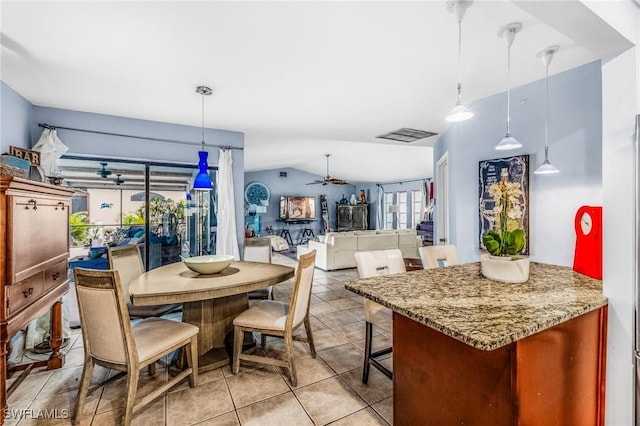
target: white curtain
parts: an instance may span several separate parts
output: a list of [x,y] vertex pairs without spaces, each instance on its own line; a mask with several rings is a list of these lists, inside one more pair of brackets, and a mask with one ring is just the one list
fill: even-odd
[[236,231],[236,222],[234,198],[234,192],[232,168],[232,150],[228,149],[220,149],[218,176],[217,231],[216,248],[216,254],[222,254],[233,255],[236,260],[240,260],[238,241]]
[[376,229],[384,229],[383,214],[384,214],[383,207],[384,209],[383,202],[383,195],[384,191],[381,185],[378,185],[378,196],[377,205],[378,203],[376,222],[377,222],[376,227]]
[[426,211],[428,196],[429,198],[428,180],[426,180],[422,182],[421,189],[422,198],[421,207],[420,205],[421,211],[420,216],[422,221],[426,220],[427,211],[426,213]]

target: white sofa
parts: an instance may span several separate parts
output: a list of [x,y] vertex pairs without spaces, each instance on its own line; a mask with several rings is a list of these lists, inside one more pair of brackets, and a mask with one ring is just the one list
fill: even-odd
[[328,233],[319,237],[320,241],[309,241],[306,246],[297,246],[297,257],[312,250],[316,250],[316,257],[315,266],[326,271],[356,267],[354,252],[359,251],[366,251],[399,248],[405,258],[418,258],[418,248],[422,246],[421,238],[417,236],[415,228],[405,230],[376,230]]

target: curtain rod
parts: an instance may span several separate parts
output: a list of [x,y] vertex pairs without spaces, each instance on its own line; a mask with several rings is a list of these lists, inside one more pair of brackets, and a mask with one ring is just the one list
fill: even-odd
[[[201,146],[202,142],[192,142],[170,139],[157,138],[141,136],[122,134],[116,133],[74,128],[51,125],[44,123],[39,123],[38,126],[43,128],[52,130],[56,129],[74,131],[104,135],[123,137],[146,140],[180,144],[187,145]],[[220,148],[224,150],[230,149],[243,150],[243,148],[241,147],[226,146],[220,145],[205,144],[205,146]]]
[[400,184],[414,182],[426,182],[432,179],[430,178],[423,178],[419,179],[413,179],[398,181],[394,182],[376,183],[376,186],[390,185],[395,184]]

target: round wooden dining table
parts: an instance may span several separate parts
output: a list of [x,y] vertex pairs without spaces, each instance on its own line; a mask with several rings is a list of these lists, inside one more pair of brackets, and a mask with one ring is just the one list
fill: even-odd
[[198,274],[188,269],[182,262],[166,265],[144,273],[130,283],[129,292],[132,304],[140,306],[183,303],[183,321],[199,327],[198,341],[199,363],[199,372],[204,372],[229,364],[229,354],[224,342],[232,342],[228,336],[233,332],[233,321],[236,316],[248,309],[248,292],[280,283],[294,277],[294,268],[270,263],[236,261],[219,273],[208,275]]

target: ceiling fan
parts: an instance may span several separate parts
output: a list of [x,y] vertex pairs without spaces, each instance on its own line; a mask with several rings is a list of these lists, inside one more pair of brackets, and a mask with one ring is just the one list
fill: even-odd
[[111,176],[112,172],[113,171],[106,169],[107,163],[100,163],[100,164],[102,167],[102,169],[100,169],[96,170],[96,174],[102,178],[106,179],[110,174]]
[[348,184],[348,182],[344,180],[330,177],[329,172],[329,158],[332,154],[325,154],[326,159],[327,163],[327,173],[323,180],[316,180],[313,182],[307,183],[307,185],[318,184],[326,185],[330,183],[333,184],[339,185],[343,185]]
[[112,179],[112,182],[118,186],[119,186],[123,183],[125,183],[125,180],[120,177],[122,176],[121,174],[117,174],[115,179]]

